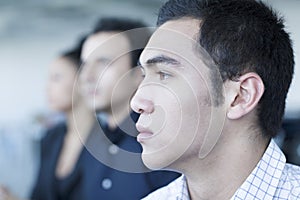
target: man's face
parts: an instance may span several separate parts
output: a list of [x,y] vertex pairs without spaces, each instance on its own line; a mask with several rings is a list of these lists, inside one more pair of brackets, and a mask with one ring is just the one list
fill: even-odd
[[82,92],[84,97],[90,108],[97,110],[105,110],[110,112],[113,105],[117,110],[119,105],[124,105],[124,101],[129,101],[130,93],[132,85],[128,77],[129,72],[131,68],[131,57],[128,53],[130,49],[130,44],[126,36],[118,34],[116,37],[117,32],[101,32],[94,35],[90,36],[84,44],[82,52],[82,57],[83,63],[80,78],[82,86]]
[[142,158],[145,164],[151,169],[166,168],[171,167],[177,169],[181,167],[177,163],[184,163],[186,159],[198,158],[200,151],[209,151],[210,145],[204,144],[205,138],[211,129],[210,125],[211,119],[215,113],[213,109],[210,89],[211,85],[209,68],[205,65],[197,49],[197,37],[199,29],[199,21],[191,19],[179,19],[181,20],[170,21],[164,24],[154,33],[142,54],[140,60],[145,77],[131,101],[131,107],[137,112],[141,113],[140,117],[137,123],[137,128],[140,133],[137,138],[143,148]]

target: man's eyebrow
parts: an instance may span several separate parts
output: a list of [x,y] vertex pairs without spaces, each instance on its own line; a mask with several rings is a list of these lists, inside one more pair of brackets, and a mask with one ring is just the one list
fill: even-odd
[[[173,58],[167,56],[161,55],[159,56],[158,56],[151,58],[145,61],[147,62],[141,64],[145,64],[148,65],[163,64],[176,65],[180,65],[180,62],[177,60]],[[140,62],[139,63],[140,65]]]

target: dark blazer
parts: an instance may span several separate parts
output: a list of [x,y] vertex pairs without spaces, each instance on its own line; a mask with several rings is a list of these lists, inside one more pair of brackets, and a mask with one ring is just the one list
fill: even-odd
[[[139,155],[132,159],[132,160],[125,156],[126,152],[140,153],[142,149],[140,145],[135,139],[134,134],[131,136],[125,133],[123,128],[118,128],[115,130],[109,130],[105,128],[101,128],[98,123],[94,127],[81,153],[73,171],[69,176],[62,180],[57,180],[55,173],[56,166],[63,142],[65,134],[67,130],[66,126],[63,122],[47,132],[47,135],[42,139],[41,146],[41,162],[40,169],[37,181],[32,193],[32,200],[93,200],[97,199],[106,200],[131,200],[140,199],[156,189],[166,185],[180,175],[174,172],[159,171],[142,173],[132,173],[127,171],[138,169],[136,170],[140,172],[147,170],[141,160]],[[136,120],[134,113],[131,117]],[[128,127],[132,127],[131,123]]]

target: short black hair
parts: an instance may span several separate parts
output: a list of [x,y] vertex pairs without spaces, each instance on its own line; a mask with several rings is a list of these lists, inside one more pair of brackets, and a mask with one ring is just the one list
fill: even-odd
[[157,24],[159,26],[170,20],[175,20],[184,17],[189,17],[195,19],[199,19],[199,37],[198,42],[202,48],[206,50],[219,69],[223,81],[230,80],[235,80],[244,73],[251,72],[257,73],[262,79],[265,87],[265,91],[258,105],[257,113],[259,126],[264,136],[271,137],[276,135],[281,125],[285,107],[285,101],[292,79],[294,71],[294,56],[291,41],[289,35],[284,29],[283,19],[268,6],[261,1],[249,0],[169,0],[160,8]]
[[61,56],[63,58],[65,58],[72,62],[76,68],[76,70],[79,70],[81,65],[81,53],[83,46],[84,43],[87,38],[87,36],[81,36],[78,42],[74,47],[62,53]]
[[[96,34],[102,32],[125,32],[126,35],[129,41],[132,48],[133,48],[130,53],[131,53],[131,66],[134,67],[137,65],[139,58],[151,35],[151,31],[147,28],[146,24],[141,21],[125,18],[110,17],[106,17],[104,18],[100,18],[97,22],[91,34]],[[138,29],[139,28],[144,28],[140,30],[142,31],[131,32],[127,34],[126,30],[127,31],[134,29]],[[135,48],[139,46],[143,46],[143,48]]]

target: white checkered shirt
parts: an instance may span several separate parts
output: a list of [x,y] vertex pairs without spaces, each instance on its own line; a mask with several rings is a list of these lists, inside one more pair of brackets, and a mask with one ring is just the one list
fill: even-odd
[[[272,139],[269,145],[263,156],[255,168],[251,173],[246,180],[235,193],[230,200],[300,200],[300,167],[286,163],[286,158],[282,152]],[[181,176],[167,186],[159,189],[145,197],[143,200],[190,200],[185,177]]]

